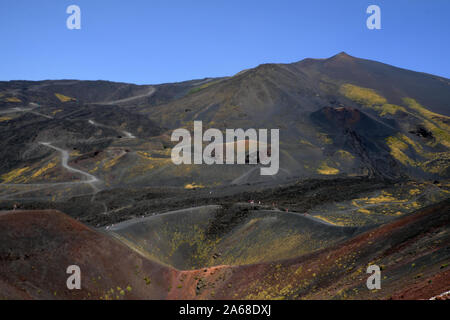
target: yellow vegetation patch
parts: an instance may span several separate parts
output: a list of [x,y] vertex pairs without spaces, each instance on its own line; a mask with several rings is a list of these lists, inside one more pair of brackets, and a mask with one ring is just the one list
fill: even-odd
[[329,138],[329,136],[327,134],[323,133],[317,133],[317,138],[321,143],[326,144],[332,144],[333,142],[331,138]]
[[7,121],[11,120],[13,118],[9,117],[0,117],[0,122]]
[[187,184],[183,187],[186,189],[204,188],[205,186],[201,184],[191,183],[193,184]]
[[[153,157],[150,153],[142,151],[137,151],[136,153],[142,158],[146,160],[151,160],[155,162],[157,162],[166,163],[172,161],[168,158],[164,157]],[[155,151],[154,154],[158,156],[165,156],[169,153],[167,152],[162,150],[163,151]],[[169,152],[170,155],[170,150]]]
[[372,212],[360,206],[363,206],[361,205],[374,204],[401,204],[405,203],[409,200],[407,199],[400,199],[396,198],[391,194],[385,191],[382,191],[380,195],[369,198],[370,197],[365,197],[357,199],[352,200],[352,205],[360,209],[356,210],[361,213],[369,214]]
[[360,87],[353,85],[349,84],[345,84],[341,86],[340,91],[346,97],[363,105],[369,106],[378,105],[383,105],[387,103],[387,100],[372,89]]
[[8,102],[17,103],[23,102],[21,100],[15,97],[12,97],[4,99]]
[[145,159],[151,160],[155,160],[156,159],[152,157],[150,153],[142,151],[137,151],[136,153],[141,157]]
[[335,175],[339,173],[340,172],[339,169],[330,167],[326,163],[322,163],[320,167],[317,170],[318,173],[324,175]]
[[75,101],[76,99],[70,97],[57,93],[55,93],[55,96],[62,102]]
[[394,115],[399,111],[407,113],[407,110],[402,106],[387,103],[387,100],[382,96],[378,94],[375,90],[368,88],[359,87],[354,85],[349,84],[345,84],[341,87],[340,91],[344,96],[365,106],[370,107],[375,110],[379,112],[380,116],[384,116],[389,114]]
[[26,172],[31,168],[27,167],[23,167],[25,168],[20,168],[13,170],[8,173],[2,175],[1,178],[3,181],[3,183],[9,183],[20,177],[21,177],[22,174]]
[[390,149],[390,153],[393,157],[404,165],[416,166],[414,165],[416,165],[415,161],[409,158],[404,152],[405,151],[409,148],[407,144],[404,142],[398,137],[394,136],[395,137],[389,137],[385,140],[387,144]]
[[305,145],[309,147],[316,147],[308,141],[307,141],[303,139],[301,139],[300,142],[300,144]]
[[437,143],[440,143],[450,149],[450,127],[448,124],[450,117],[449,117],[435,113],[427,109],[421,105],[415,100],[411,98],[404,98],[403,100],[405,104],[421,118],[424,122],[424,126],[433,133]]
[[45,173],[49,170],[55,167],[56,166],[56,162],[52,162],[54,161],[50,162],[45,166],[41,168],[34,173],[33,172],[32,178],[36,178]]
[[[421,144],[414,141],[405,135],[403,134],[397,134],[396,136],[387,138],[386,142],[390,149],[390,154],[397,160],[403,164],[413,166],[419,167],[423,170],[428,172],[440,174],[441,172],[445,171],[448,166],[449,152],[434,153],[430,152],[425,152]],[[414,160],[407,156],[406,151],[412,149],[420,156],[430,160],[424,161]],[[438,138],[442,145],[446,145],[445,141]]]
[[349,161],[354,159],[354,157],[350,152],[343,150],[339,150],[334,154],[343,160],[347,160]]
[[319,215],[314,215],[314,217],[322,220],[326,222],[331,224],[340,226],[344,226],[345,224],[342,223],[337,221],[333,221],[323,216]]
[[423,149],[421,145],[415,142],[405,135],[401,134],[399,134],[399,138],[403,140],[403,141],[409,145],[419,154],[423,154]]
[[399,111],[401,111],[405,113],[407,112],[405,108],[401,106],[390,104],[384,104],[380,107],[373,107],[378,111],[379,111],[381,116],[384,116],[388,114],[394,115]]
[[299,266],[294,273],[296,274],[294,275],[300,275],[303,271],[303,270],[302,266]]
[[[161,157],[155,157],[150,154],[150,153],[142,151],[138,151],[136,152],[143,160],[147,160],[145,162],[146,164],[150,163],[152,167],[160,166],[168,163],[171,162],[171,158]],[[161,151],[159,152],[154,152],[154,155],[159,156],[163,156],[167,153],[165,151]]]
[[367,203],[372,204],[382,203],[389,202],[400,201],[393,197],[388,195],[384,195],[384,194],[377,197],[374,197],[367,200]]
[[206,262],[211,256],[211,248],[214,248],[218,241],[219,240],[212,240],[207,238],[203,227],[195,224],[182,231],[176,231],[172,233],[167,225],[163,226],[160,231],[163,234],[171,233],[171,236],[169,244],[170,248],[167,256],[172,257],[181,247],[188,246],[192,248],[195,248],[195,252],[193,252],[193,256],[195,260],[200,261],[204,261],[206,266]]
[[436,137],[439,143],[448,148],[450,148],[450,135],[449,131],[446,131],[440,128],[436,127],[430,129],[432,130],[434,136]]
[[418,103],[415,99],[406,97],[407,98],[403,98],[403,102],[411,109],[412,109],[427,118],[435,118],[433,117],[440,118],[450,120],[450,117],[435,113],[427,109]]
[[117,164],[119,160],[123,155],[120,155],[116,157],[107,161],[102,168],[106,170],[111,168]]
[[440,174],[445,172],[449,166],[450,162],[450,152],[442,152],[438,153],[434,153],[429,161],[422,162],[420,165],[423,170],[432,173]]
[[170,158],[172,149],[170,148],[165,148],[167,149],[159,150],[152,150],[152,153],[155,155],[167,157],[168,155]]

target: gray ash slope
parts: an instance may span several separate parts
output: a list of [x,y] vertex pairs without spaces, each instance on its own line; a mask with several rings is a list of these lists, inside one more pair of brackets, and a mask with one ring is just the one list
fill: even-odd
[[[41,170],[57,155],[50,150],[39,147],[39,142],[46,141],[72,152],[71,161],[74,166],[99,177],[107,188],[161,186],[180,188],[190,185],[208,187],[267,182],[281,183],[287,178],[303,178],[354,175],[395,179],[406,177],[433,180],[448,179],[450,172],[450,131],[449,126],[450,80],[440,77],[402,69],[377,62],[357,58],[342,53],[327,59],[307,59],[291,64],[265,64],[241,72],[232,77],[212,78],[160,85],[137,85],[104,81],[57,80],[0,82],[0,109],[1,155],[0,176],[3,184],[33,183]],[[248,166],[219,166],[177,167],[170,163],[170,151],[174,144],[169,140],[172,130],[179,127],[191,128],[193,120],[202,120],[205,128],[280,128],[280,174],[264,179]],[[49,178],[58,174],[50,170]]]

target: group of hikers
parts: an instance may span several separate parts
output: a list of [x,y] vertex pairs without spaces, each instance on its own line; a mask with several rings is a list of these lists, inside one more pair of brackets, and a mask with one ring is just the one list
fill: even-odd
[[[275,210],[289,212],[289,209],[287,208],[278,207],[276,203],[272,203],[272,209]],[[248,200],[248,203],[254,205],[256,204],[256,201],[254,200]],[[262,205],[261,201],[259,201],[258,200],[257,205]],[[308,212],[304,212],[305,215],[309,215],[309,213]]]
[[[253,204],[262,205],[261,201],[257,201],[257,204],[255,200],[248,200],[248,203],[253,205],[255,205]],[[272,203],[272,208],[275,210],[280,210],[275,203]],[[283,211],[289,212],[289,209],[288,208],[284,208]]]

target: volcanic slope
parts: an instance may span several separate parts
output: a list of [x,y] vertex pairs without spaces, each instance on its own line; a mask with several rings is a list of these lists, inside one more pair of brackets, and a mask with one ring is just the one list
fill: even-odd
[[[115,240],[83,225],[62,213],[50,211],[18,211],[0,212],[0,299],[137,299],[141,298],[154,299],[163,299],[167,297],[170,281],[174,271],[170,268],[144,258]],[[66,272],[67,266],[78,265],[81,270],[81,290],[67,290],[66,281],[69,276]]]
[[[88,228],[60,212],[50,211],[21,211],[0,213],[0,297],[6,299],[391,299],[428,299],[450,290],[450,252],[448,246],[450,242],[449,224],[450,214],[450,201],[446,200],[384,225],[370,230],[324,249],[289,259],[239,266],[226,265],[183,271],[178,271],[138,254],[126,246],[108,236]],[[77,263],[82,269],[82,290],[70,291],[66,289],[66,267]],[[372,264],[381,266],[382,290],[367,290],[365,269]]]
[[349,238],[361,231],[359,228],[337,226],[305,214],[260,208],[245,204],[236,204],[231,206],[207,206],[170,212],[153,216],[126,221],[111,227],[106,227],[106,230],[132,248],[153,259],[161,261],[178,269],[183,270],[222,265],[238,265],[272,261],[295,257],[330,245]]
[[[428,299],[448,291],[450,287],[450,252],[449,248],[450,238],[450,200],[446,200],[389,223],[356,236],[346,241],[322,250],[291,259],[241,266],[221,266],[192,271],[181,272],[178,276],[178,283],[184,290],[172,290],[169,299],[191,298],[204,299],[386,299]],[[381,269],[381,290],[367,290],[366,281],[369,276],[366,272],[367,266],[377,264]]]
[[[103,81],[85,81],[71,80],[35,82],[29,81],[0,82],[0,130],[5,137],[1,145],[5,151],[1,157],[0,176],[19,175],[18,179],[27,178],[28,170],[23,178],[21,174],[23,168],[45,167],[48,163],[42,150],[37,149],[39,139],[75,149],[84,161],[80,162],[84,169],[97,173],[108,186],[129,185],[141,186],[158,185],[183,187],[188,185],[209,186],[252,183],[267,180],[278,182],[290,176],[308,177],[338,175],[380,175],[393,178],[408,175],[416,178],[437,179],[448,178],[450,173],[449,165],[450,131],[449,122],[450,80],[441,77],[402,69],[381,63],[357,58],[342,53],[327,59],[306,59],[292,64],[264,64],[229,77],[195,80],[179,83],[143,86]],[[253,166],[176,166],[170,162],[171,147],[170,134],[173,129],[183,127],[191,129],[193,120],[202,120],[205,128],[269,128],[280,129],[280,171],[275,177],[260,177]],[[123,132],[127,132],[138,139],[131,140]]]
[[[0,178],[2,183],[32,183],[48,179],[68,181],[70,177],[62,176],[58,166],[45,170],[55,157],[45,148],[39,147],[39,142],[48,142],[66,150],[72,150],[71,159],[79,169],[97,175],[107,188],[123,187],[162,186],[185,188],[196,186],[200,188],[264,182],[279,183],[289,178],[321,177],[342,175],[379,176],[396,179],[407,175],[415,179],[440,180],[450,178],[450,121],[448,104],[450,100],[450,80],[441,77],[402,69],[381,63],[357,58],[342,53],[327,59],[306,59],[292,64],[265,64],[239,73],[232,77],[212,78],[170,84],[140,86],[102,81],[86,81],[70,80],[37,82],[23,81],[0,82],[0,133],[4,138],[0,143],[4,151],[0,157]],[[205,128],[263,128],[280,130],[280,170],[276,176],[261,176],[256,165],[190,165],[176,166],[171,161],[171,152],[175,143],[169,140],[172,130],[181,127],[191,129],[193,120],[202,120]],[[85,190],[64,191],[58,198],[83,194]],[[21,194],[27,197],[36,197],[36,194]],[[41,169],[49,175],[40,176]]]
[[[185,127],[191,129],[193,120],[202,120],[205,128],[280,128],[280,167],[295,175],[335,175],[339,173],[376,174],[381,172],[390,177],[405,174],[427,178],[441,176],[448,177],[450,137],[450,110],[448,106],[450,99],[450,80],[440,77],[398,68],[381,63],[357,58],[342,53],[327,59],[307,59],[291,64],[264,64],[231,77],[218,80],[199,87],[183,97],[162,105],[143,108],[142,112],[148,113],[152,119],[169,128]],[[328,116],[340,117],[346,125],[340,131],[332,121],[324,121]],[[198,183],[209,183],[200,176]],[[376,159],[370,160],[376,152]]]

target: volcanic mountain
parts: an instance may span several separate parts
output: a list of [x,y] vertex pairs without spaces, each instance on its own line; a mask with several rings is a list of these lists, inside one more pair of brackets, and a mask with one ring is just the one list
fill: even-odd
[[[191,191],[204,189],[205,199],[211,194],[221,194],[230,187],[243,191],[250,185],[261,183],[273,186],[301,178],[329,179],[357,176],[379,179],[425,179],[429,181],[448,179],[450,172],[450,129],[449,124],[450,80],[440,77],[402,69],[377,62],[357,58],[342,53],[327,59],[306,59],[292,64],[264,64],[229,77],[204,79],[157,85],[137,85],[104,81],[57,80],[0,82],[0,145],[3,151],[0,156],[0,208],[10,209],[18,202],[22,208],[37,209],[56,208],[100,225],[124,220],[125,217],[157,211],[162,205],[157,198],[169,198],[171,204],[187,201]],[[276,176],[265,177],[260,175],[258,165],[174,165],[171,160],[171,151],[175,143],[169,140],[172,131],[180,126],[192,130],[193,120],[202,120],[204,128],[232,129],[263,128],[280,130],[280,170]],[[210,200],[200,200],[198,205],[211,204]],[[62,162],[63,154],[62,149],[67,155],[67,165]],[[172,209],[183,209],[176,204]]]
[[[377,62],[356,58],[343,52],[328,59],[306,59],[292,64],[265,64],[241,72],[232,77],[210,78],[171,84],[141,86],[103,81],[86,81],[70,80],[33,82],[29,81],[0,82],[1,144],[2,149],[0,173],[3,183],[14,184],[42,181],[41,168],[52,165],[46,172],[48,178],[67,181],[58,163],[53,163],[56,154],[38,143],[43,141],[50,142],[71,152],[71,161],[79,168],[94,173],[108,186],[138,186],[161,185],[179,187],[190,185],[205,186],[254,183],[264,181],[280,181],[290,177],[308,177],[332,175],[379,175],[391,178],[406,176],[431,179],[447,178],[449,173],[450,128],[449,123],[450,80],[440,77],[402,69]],[[171,148],[175,145],[170,140],[171,131],[182,126],[192,131],[193,120],[202,120],[205,128],[263,128],[280,130],[280,170],[277,176],[262,178],[252,166],[175,166],[170,160]]]
[[[341,53],[328,59],[308,59],[288,64],[264,64],[229,77],[203,79],[156,85],[139,85],[101,81],[60,80],[0,82],[0,211],[0,270],[0,298],[46,299],[207,298],[289,299],[306,298],[428,298],[448,290],[448,231],[450,182],[450,79],[407,70]],[[276,176],[260,176],[259,164],[225,165],[175,165],[171,160],[173,130],[180,128],[192,130],[194,121],[203,121],[203,129],[280,129],[280,170]],[[372,292],[365,287],[365,269],[372,264],[380,265],[383,276],[383,290]],[[66,288],[66,267],[78,264],[83,271],[83,291],[70,292]]]
[[[281,139],[281,167],[287,169],[291,174],[302,176],[316,174],[380,172],[393,176],[401,172],[424,177],[436,172],[446,175],[448,165],[436,164],[436,155],[448,160],[450,100],[450,80],[443,78],[401,69],[380,63],[356,58],[342,53],[328,59],[308,59],[292,64],[266,64],[240,73],[232,77],[211,82],[176,101],[145,109],[152,118],[170,128],[182,126],[188,127],[193,120],[200,120],[212,127],[225,128],[279,128]],[[352,118],[354,129],[343,123],[317,123],[318,112],[339,115],[357,113],[362,116]],[[369,144],[378,149],[380,162],[368,162],[367,157],[371,150],[366,149]]]

